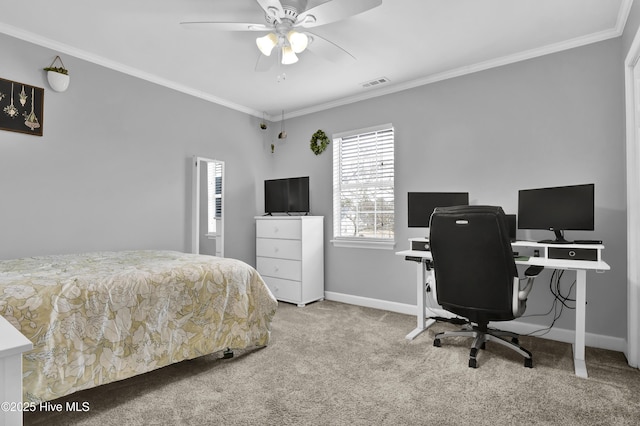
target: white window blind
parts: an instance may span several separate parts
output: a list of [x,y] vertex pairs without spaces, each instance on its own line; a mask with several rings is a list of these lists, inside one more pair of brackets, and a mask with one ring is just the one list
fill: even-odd
[[221,219],[222,199],[222,164],[218,162],[207,162],[207,174],[208,210],[208,233],[217,233],[216,219]]
[[346,240],[394,242],[394,130],[392,124],[334,135],[333,167],[334,242]]

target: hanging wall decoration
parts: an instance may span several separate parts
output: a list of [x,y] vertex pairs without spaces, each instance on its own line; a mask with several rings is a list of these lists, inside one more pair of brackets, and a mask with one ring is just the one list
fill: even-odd
[[317,155],[321,154],[326,148],[330,141],[325,132],[321,130],[317,130],[312,136],[310,142],[310,149]]
[[14,131],[39,136],[43,136],[43,117],[44,89],[13,81],[0,78],[0,130]]
[[285,131],[284,122],[284,110],[282,110],[281,129],[281,131],[278,136],[278,139],[286,139],[287,137],[287,132]]
[[[44,71],[47,71],[47,79],[51,88],[57,92],[62,92],[66,91],[69,85],[70,79],[68,70],[65,67],[60,57],[56,56],[52,63],[49,67],[44,68]],[[60,64],[60,66],[55,66],[57,60]]]
[[266,130],[268,126],[265,118],[265,114],[263,111],[263,116],[262,120],[260,124],[260,128],[263,130]]

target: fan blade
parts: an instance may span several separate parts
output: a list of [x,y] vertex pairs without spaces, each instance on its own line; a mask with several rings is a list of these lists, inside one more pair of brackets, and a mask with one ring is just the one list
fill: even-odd
[[279,22],[281,22],[281,17],[284,16],[284,10],[279,0],[256,0],[257,2],[267,15],[267,16],[271,16],[275,18]]
[[319,5],[308,10],[298,15],[296,22],[296,26],[301,26],[306,28],[310,28],[338,21],[364,12],[382,5],[382,0],[333,0]]
[[205,29],[223,31],[269,31],[273,28],[264,24],[251,23],[229,22],[203,21],[191,21],[189,22],[180,22],[185,28],[194,29]]
[[357,59],[347,51],[331,41],[311,32],[306,32],[310,37],[310,42],[307,50],[333,62],[340,63],[346,63],[355,61]]

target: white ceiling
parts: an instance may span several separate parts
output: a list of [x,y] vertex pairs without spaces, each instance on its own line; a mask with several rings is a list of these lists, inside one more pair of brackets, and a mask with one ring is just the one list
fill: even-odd
[[[188,29],[179,22],[198,20],[264,22],[264,14],[255,0],[102,0],[98,2],[83,0],[0,0],[0,32],[53,49],[62,56],[70,55],[124,72],[254,115],[279,120],[283,109],[287,118],[480,70],[619,36],[623,30],[632,0],[386,0],[377,8],[341,21],[314,28],[315,32],[348,50],[358,60],[348,65],[336,64],[306,51],[299,55],[299,62],[289,66],[280,65],[267,72],[255,72],[254,67],[259,55],[254,39],[263,33],[247,32],[223,32],[206,29]],[[361,84],[382,77],[389,79],[389,83],[366,89]],[[327,0],[309,0],[309,8]],[[286,74],[285,81],[277,81],[282,72]]]

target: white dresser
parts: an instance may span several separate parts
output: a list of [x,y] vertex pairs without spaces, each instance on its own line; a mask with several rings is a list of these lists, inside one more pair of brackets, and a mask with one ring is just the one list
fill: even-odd
[[261,216],[256,218],[256,268],[275,297],[279,300],[296,304],[301,306],[324,298],[323,216]]

